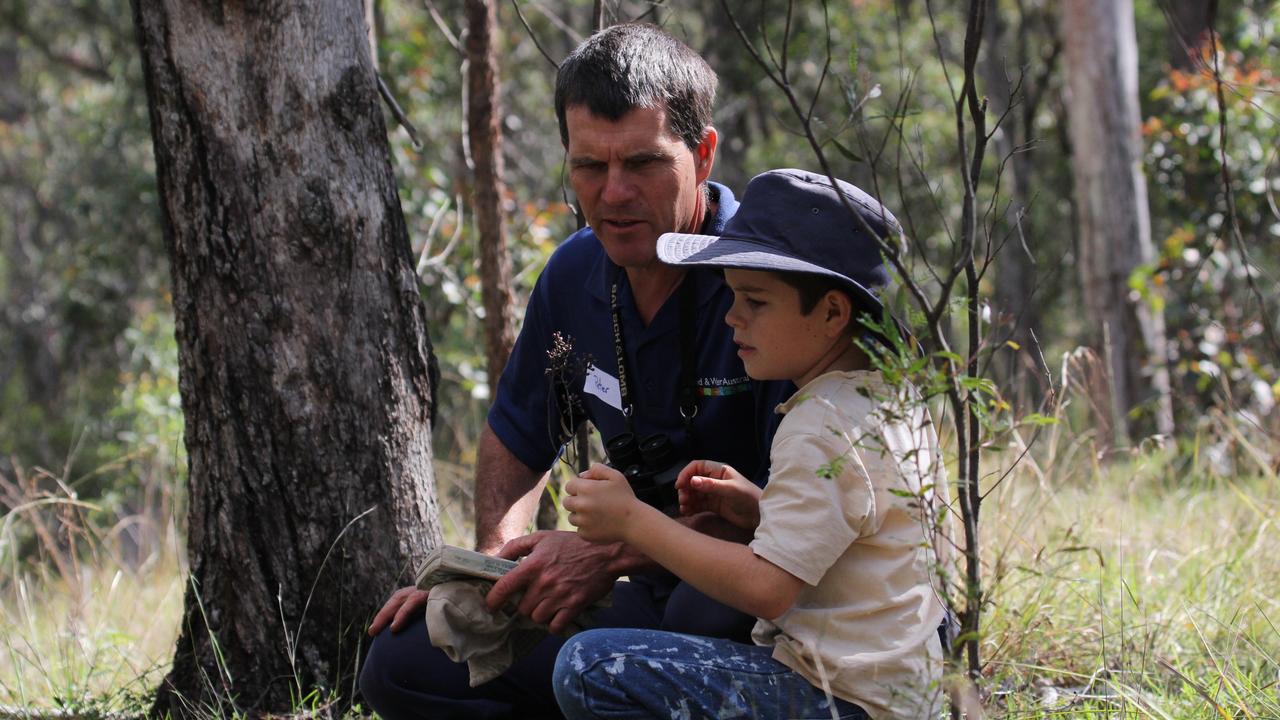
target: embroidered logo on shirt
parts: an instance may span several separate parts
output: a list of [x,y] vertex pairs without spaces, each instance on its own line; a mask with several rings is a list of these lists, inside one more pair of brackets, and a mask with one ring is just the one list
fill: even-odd
[[719,397],[732,395],[748,391],[752,385],[749,377],[743,376],[736,378],[725,378],[707,377],[699,378],[697,382],[697,394],[701,397]]

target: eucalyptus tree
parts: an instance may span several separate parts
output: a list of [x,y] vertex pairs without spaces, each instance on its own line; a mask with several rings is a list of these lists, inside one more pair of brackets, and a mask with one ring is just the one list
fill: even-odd
[[437,372],[390,158],[361,3],[320,0],[285,4],[184,3],[167,0],[133,0],[133,12],[145,73],[165,239],[170,259],[189,474],[189,583],[173,667],[159,691],[154,714],[287,713],[306,698],[339,699],[350,690],[366,622],[412,559],[438,541],[430,438]]

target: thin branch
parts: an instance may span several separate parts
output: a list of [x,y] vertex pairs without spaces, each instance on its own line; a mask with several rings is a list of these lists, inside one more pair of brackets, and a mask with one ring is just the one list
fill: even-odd
[[380,96],[388,106],[393,116],[397,122],[408,134],[415,150],[420,150],[423,146],[418,132],[403,110],[395,99],[381,74],[375,73]]
[[460,57],[465,57],[465,50],[462,45],[456,34],[454,34],[431,0],[423,0],[423,3],[434,23],[444,36],[446,40]]
[[[789,40],[791,32],[794,7],[794,0],[788,0],[784,28],[784,33],[782,42],[780,71],[784,79],[787,75],[787,67],[789,51]],[[824,4],[824,14],[825,12],[825,2]]]
[[1274,354],[1280,355],[1280,342],[1266,303],[1266,299],[1257,284],[1249,253],[1240,226],[1227,153],[1227,111],[1218,51],[1219,37],[1216,27],[1218,0],[1210,0],[1208,29],[1213,57],[1212,69],[1218,106],[1219,152],[1222,187],[1225,195],[1230,223],[1230,236],[1241,257],[1247,286],[1259,306],[1259,320],[1263,327]]
[[443,266],[448,257],[461,239],[464,220],[462,213],[463,209],[462,205],[461,196],[458,197],[458,223],[456,224],[454,233],[445,247],[439,254],[428,259],[423,269],[430,267],[439,267]]
[[531,4],[550,22],[567,35],[575,45],[581,43],[585,38],[572,26],[551,10],[544,4],[535,0],[530,0]]
[[[806,118],[811,120],[814,115],[817,103],[820,97],[825,80],[828,75],[831,63],[832,51],[832,42],[830,20],[827,4],[823,2],[823,11],[826,49],[824,57],[824,61],[818,81],[812,96]],[[790,11],[788,17],[788,34],[790,26]]]
[[453,235],[439,254],[431,257],[432,240],[444,216],[450,207],[448,201],[438,209],[427,232],[426,240],[417,267],[417,272],[420,276],[427,268],[440,266],[455,247],[461,236],[461,232],[464,222],[464,215],[463,196],[459,193],[455,199],[457,210],[457,221]]
[[656,15],[657,11],[665,4],[662,0],[656,0],[650,2],[649,8],[639,15],[634,18],[634,22],[641,22],[646,20],[651,15]]
[[[761,0],[759,19],[759,29],[764,46],[774,67],[779,67],[783,69],[783,73],[782,77],[784,82],[788,79],[785,74],[785,63],[780,65],[778,58],[771,44],[765,25],[765,20],[766,14],[765,9],[766,5],[764,0]],[[726,5],[726,12],[729,12]],[[791,0],[788,3],[789,7]]]
[[[1025,97],[1025,94],[1019,95],[1025,79],[1025,68],[1020,68],[1017,81],[1008,91],[1008,95],[1013,101],[1008,102],[1001,114],[992,125],[990,132],[987,135],[988,142],[1004,123],[1007,118],[1012,114],[1013,109],[1019,105],[1022,101],[1017,98],[1021,97]],[[1007,81],[1007,73],[1004,73]]]
[[516,12],[521,23],[524,27],[528,35],[544,58],[558,71],[559,65],[552,57],[543,46],[524,15],[519,5],[518,0],[512,0],[512,4]]
[[1062,48],[1062,40],[1055,34],[1049,54],[1045,61],[1042,71],[1030,85],[1026,98],[1026,108],[1023,118],[1023,137],[1030,137],[1034,129],[1035,118],[1042,100],[1048,93],[1051,82]]
[[[925,7],[939,60],[942,67],[949,93],[956,111],[957,140],[960,146],[958,156],[962,161],[970,155],[965,138],[963,117],[961,113],[961,106],[965,99],[964,95],[957,96],[954,85],[951,79],[935,17],[932,0],[926,0]],[[962,226],[958,252],[953,253],[952,267],[941,283],[940,296],[945,298],[950,296],[964,269],[964,260],[971,248],[967,247],[967,239]],[[969,174],[962,168],[961,176],[966,198],[970,197],[972,181]],[[971,0],[971,12],[983,12],[972,8],[980,5],[985,8],[983,0]],[[965,70],[969,72],[969,41],[966,37],[966,49]],[[971,80],[967,79],[961,92],[965,93],[971,86]],[[945,306],[940,304],[936,310],[940,316],[945,310]]]
[[1024,443],[1021,451],[995,481],[990,485],[986,491],[981,493],[979,497],[979,501],[985,501],[988,496],[1002,486],[1005,481],[1009,478],[1017,467],[1021,464],[1031,451],[1043,430],[1043,426],[1036,426],[1030,441]]
[[[946,60],[946,55],[941,40],[936,23],[932,0],[926,0],[925,4],[926,12],[929,22],[937,54],[946,84],[953,103],[958,102],[956,95],[955,89]],[[971,2],[979,2],[982,0],[971,0]]]

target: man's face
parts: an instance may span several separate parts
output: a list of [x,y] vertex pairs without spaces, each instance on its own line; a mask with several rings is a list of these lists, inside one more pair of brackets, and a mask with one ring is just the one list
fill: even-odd
[[565,116],[568,133],[568,159],[571,183],[584,215],[612,261],[623,267],[644,267],[656,262],[656,240],[665,232],[697,232],[705,210],[698,187],[707,179],[713,163],[716,138],[713,128],[696,151],[692,151],[669,129],[664,108],[636,108],[615,122],[594,114],[582,105],[569,106]]

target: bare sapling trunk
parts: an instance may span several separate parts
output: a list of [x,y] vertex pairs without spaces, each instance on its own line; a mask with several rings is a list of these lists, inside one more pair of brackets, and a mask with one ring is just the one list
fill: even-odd
[[495,390],[514,343],[512,265],[507,243],[503,198],[504,190],[503,135],[501,125],[502,113],[498,79],[498,57],[495,43],[496,9],[494,0],[466,0],[468,31],[466,40],[468,97],[467,123],[475,180],[475,214],[478,231],[480,280],[483,306],[485,310],[484,337],[487,376],[491,392]]
[[[512,264],[507,242],[507,228],[503,203],[505,193],[501,96],[498,78],[499,66],[496,42],[497,21],[495,0],[466,0],[467,30],[466,38],[467,130],[473,168],[482,304],[484,308],[483,330],[487,380],[491,393],[495,393],[515,340],[513,315]],[[558,511],[549,494],[545,494],[540,501],[536,522],[538,529],[552,529],[557,525]]]
[[328,1],[277,4],[133,0],[133,11],[145,74],[167,248],[170,253],[182,404],[189,464],[188,590],[173,667],[159,690],[152,714],[201,715],[288,713],[303,702],[343,700],[352,687],[368,620],[422,552],[439,541],[429,444],[436,368],[392,169],[361,3]]

